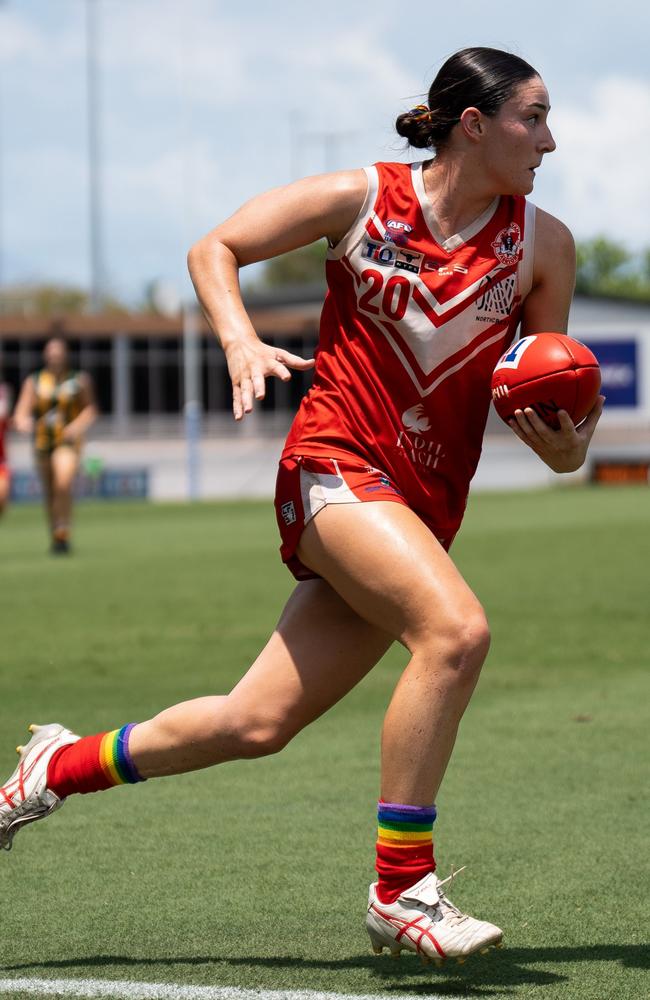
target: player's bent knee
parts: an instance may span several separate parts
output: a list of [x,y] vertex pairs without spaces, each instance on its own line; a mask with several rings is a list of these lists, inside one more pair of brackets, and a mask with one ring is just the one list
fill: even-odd
[[238,734],[238,751],[237,756],[243,759],[253,759],[272,755],[281,751],[290,741],[295,733],[283,725],[275,723],[255,723],[242,728]]
[[450,670],[455,682],[474,684],[490,647],[490,630],[483,608],[478,604],[460,609],[446,617],[443,623],[429,629],[425,638],[421,639],[419,644],[429,648],[432,658],[440,669]]
[[463,619],[452,642],[453,649],[452,660],[452,665],[462,679],[474,679],[480,670],[489,650],[490,642],[490,629],[483,610],[478,608],[469,615]]

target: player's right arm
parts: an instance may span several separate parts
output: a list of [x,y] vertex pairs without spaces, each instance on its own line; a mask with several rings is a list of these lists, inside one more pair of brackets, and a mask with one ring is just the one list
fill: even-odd
[[36,393],[32,376],[28,376],[24,381],[17,401],[12,420],[13,427],[20,433],[28,434],[32,432],[34,424],[33,412],[36,402]]
[[266,376],[275,376],[285,381],[290,378],[290,369],[305,370],[313,366],[313,359],[303,359],[286,351],[266,345],[258,338],[243,305],[239,282],[239,267],[269,259],[324,238],[334,245],[348,231],[362,207],[367,191],[366,173],[362,170],[353,170],[307,178],[260,195],[245,204],[232,216],[193,245],[188,256],[188,267],[202,310],[225,352],[233,388],[233,413],[237,421],[253,409],[253,400],[264,398]]

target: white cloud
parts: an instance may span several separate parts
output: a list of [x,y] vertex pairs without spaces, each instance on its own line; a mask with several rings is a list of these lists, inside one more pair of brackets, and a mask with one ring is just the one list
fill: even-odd
[[[107,265],[117,289],[137,287],[156,274],[175,274],[189,242],[257,191],[285,182],[290,177],[292,112],[302,138],[295,168],[299,174],[399,157],[401,146],[392,129],[393,118],[429,84],[427,63],[466,41],[453,11],[419,33],[403,20],[397,26],[393,5],[380,0],[371,8],[334,0],[315,33],[308,5],[288,0],[280,5],[248,0],[246,7],[204,0],[97,0],[101,102],[100,135],[104,161],[102,174]],[[43,0],[21,7],[14,1],[0,12],[0,55],[6,68],[2,79],[5,237],[12,272],[87,276],[87,196],[84,5],[78,0],[55,5]],[[599,81],[586,56],[581,61],[586,99],[579,103],[554,87],[551,121],[559,147],[540,171],[533,200],[564,220],[580,238],[602,231],[635,245],[650,244],[650,187],[646,175],[650,156],[650,82],[625,68]],[[331,162],[326,164],[324,133],[342,133],[330,144]],[[591,46],[607,41],[598,27]],[[471,35],[481,34],[480,24],[472,20]]]
[[44,54],[46,47],[44,34],[33,24],[29,22],[12,9],[9,8],[1,12],[0,49],[0,58],[5,65],[17,59],[38,57]]
[[[535,200],[563,219],[579,238],[603,233],[634,247],[650,244],[650,182],[647,177],[650,160],[650,81],[610,77],[595,84],[591,98],[582,104],[555,104],[551,114],[551,124],[558,150],[544,162],[544,183],[536,191]],[[538,193],[548,188],[550,197],[544,202]]]

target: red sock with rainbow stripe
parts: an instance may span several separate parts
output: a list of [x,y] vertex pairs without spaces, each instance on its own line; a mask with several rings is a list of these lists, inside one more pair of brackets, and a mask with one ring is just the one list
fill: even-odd
[[75,743],[61,748],[50,760],[47,775],[47,787],[62,799],[73,793],[84,794],[106,789],[122,784],[139,782],[145,780],[138,773],[128,748],[129,735],[135,724],[131,723],[118,730],[82,738]]
[[380,902],[387,904],[395,902],[401,893],[435,870],[433,851],[432,826],[436,816],[436,806],[424,807],[385,802],[381,799],[378,804],[378,829],[376,869],[378,873],[377,896]]

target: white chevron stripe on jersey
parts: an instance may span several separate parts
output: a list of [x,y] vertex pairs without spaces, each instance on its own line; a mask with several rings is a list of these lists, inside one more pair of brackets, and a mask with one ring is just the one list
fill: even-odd
[[416,280],[417,290],[430,308],[437,316],[441,316],[474,297],[478,297],[478,293],[486,279],[491,279],[501,271],[505,269],[504,265],[499,264],[456,295],[444,302],[439,302],[432,293],[421,280]]
[[483,350],[503,338],[507,328],[507,322],[500,324],[498,331],[492,326],[470,342],[469,354],[458,350],[446,359],[448,366],[442,364],[431,370],[428,374],[436,373],[432,382],[425,377],[418,364],[416,368],[406,354],[404,341],[399,335],[393,324],[380,320],[378,325],[391,345],[421,397],[426,397],[451,375],[460,370]]

